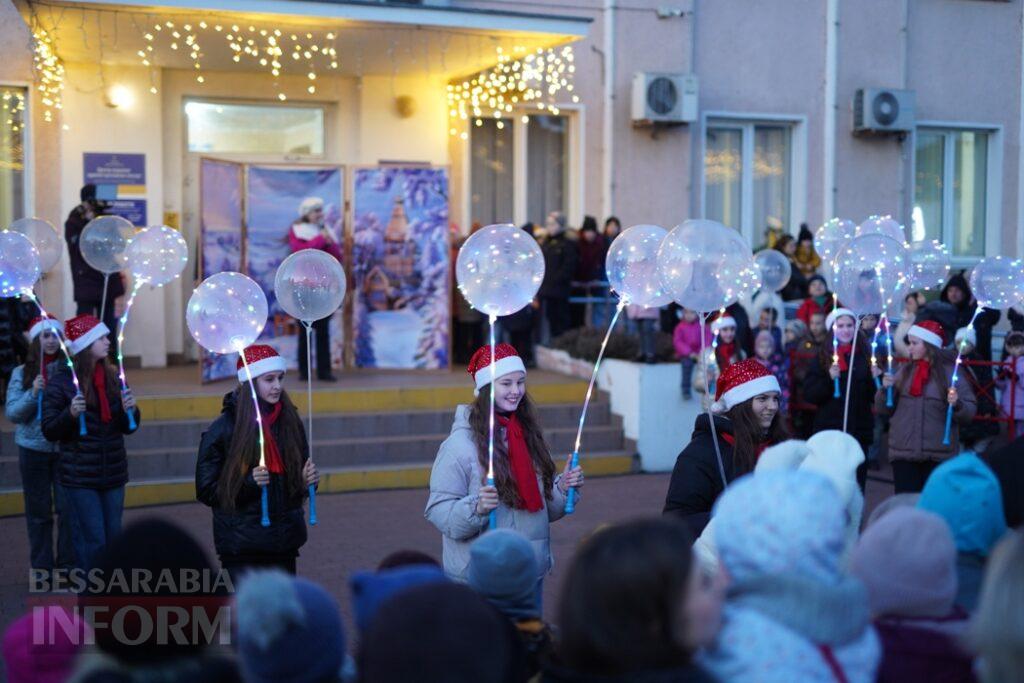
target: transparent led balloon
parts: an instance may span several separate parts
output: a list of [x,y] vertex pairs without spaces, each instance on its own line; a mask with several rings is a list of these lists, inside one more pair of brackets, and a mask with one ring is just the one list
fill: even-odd
[[756,272],[750,247],[738,232],[714,221],[703,219],[690,219],[670,231],[663,241],[658,254],[658,272],[663,288],[672,299],[684,307],[703,312],[711,312],[730,305],[749,289]]
[[205,349],[220,354],[237,352],[253,343],[261,333],[267,321],[268,307],[266,296],[258,284],[245,275],[235,272],[222,272],[211,276],[202,282],[193,293],[186,308],[186,323],[194,339]]
[[461,293],[473,308],[488,315],[501,316],[515,313],[533,301],[544,278],[545,268],[543,255],[535,239],[524,231],[510,224],[489,225],[472,234],[459,250],[456,266],[456,278]]
[[857,226],[853,221],[839,218],[833,218],[827,221],[816,230],[814,240],[815,249],[825,263],[831,265],[840,248],[856,235]]
[[346,292],[346,280],[344,270],[335,257],[325,251],[314,249],[306,249],[291,254],[280,265],[275,276],[274,290],[278,303],[285,312],[297,319],[307,322],[313,322],[330,316],[341,306]]
[[672,299],[663,288],[657,270],[657,254],[661,244],[668,232],[664,228],[654,225],[637,225],[629,228],[620,234],[610,245],[606,259],[606,272],[611,289],[616,292],[625,303],[649,307],[658,307],[670,303]]
[[773,249],[766,249],[754,254],[754,261],[760,273],[763,288],[772,291],[778,291],[784,288],[790,282],[792,267],[790,261],[783,253]]
[[987,308],[1000,310],[1021,304],[1024,297],[1024,263],[1020,260],[1012,260],[1002,256],[983,258],[973,269],[970,278],[970,286],[979,305]]
[[7,298],[18,297],[25,291],[31,291],[41,274],[38,252],[30,239],[21,233],[5,230],[0,232],[0,298]]
[[14,221],[10,226],[10,230],[24,235],[32,242],[39,254],[39,264],[41,272],[47,272],[58,263],[62,255],[64,246],[62,238],[52,224],[42,218],[28,217]]
[[841,304],[852,310],[859,316],[886,311],[907,281],[910,265],[906,247],[891,237],[875,233],[857,237],[847,243],[836,255],[835,262],[834,290]]
[[948,279],[951,267],[951,257],[948,248],[936,240],[923,240],[914,242],[909,245],[909,255],[912,267],[911,276],[911,285],[914,290],[941,289]]
[[188,263],[188,249],[186,241],[178,231],[166,226],[153,226],[143,230],[135,235],[128,245],[126,251],[126,262],[131,274],[141,282],[157,286],[165,285],[179,276]]
[[857,237],[869,234],[879,234],[890,237],[901,244],[906,244],[906,238],[904,226],[890,216],[871,216],[857,227],[856,234]]
[[100,216],[89,222],[83,230],[79,238],[79,246],[83,257],[87,264],[102,273],[111,274],[125,269],[127,260],[127,246],[135,234],[135,228],[130,222],[120,216]]

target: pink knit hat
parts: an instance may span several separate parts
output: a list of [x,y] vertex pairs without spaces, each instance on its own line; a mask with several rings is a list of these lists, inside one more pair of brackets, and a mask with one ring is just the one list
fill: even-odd
[[77,615],[60,606],[46,606],[34,608],[10,625],[4,634],[2,648],[9,683],[62,683],[68,679],[73,670],[75,658],[81,646],[86,642],[87,626]]

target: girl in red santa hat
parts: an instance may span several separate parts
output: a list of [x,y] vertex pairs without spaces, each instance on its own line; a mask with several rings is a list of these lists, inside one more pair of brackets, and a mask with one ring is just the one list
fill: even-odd
[[[678,456],[670,481],[663,512],[682,518],[688,525],[696,539],[708,521],[714,502],[729,482],[752,471],[761,453],[768,447],[786,440],[788,436],[779,407],[781,388],[775,376],[755,359],[747,359],[731,365],[722,374],[716,386],[716,399],[710,408],[714,418],[714,435],[708,413],[698,415],[690,442]],[[720,463],[715,445],[715,438],[722,457]]]
[[[271,346],[254,345],[243,350],[256,392],[263,425],[265,466],[260,466],[259,433],[252,393],[241,357],[237,364],[238,387],[224,396],[222,413],[202,436],[196,466],[196,494],[199,501],[212,508],[214,543],[223,568],[230,573],[234,582],[253,568],[277,567],[294,574],[300,547],[308,540],[302,503],[309,486],[318,484],[319,472],[308,456],[307,438],[302,420],[283,386],[286,362]],[[270,525],[262,527],[262,487],[268,487]]]
[[[25,364],[14,368],[7,391],[5,416],[16,425],[15,440],[19,453],[18,460],[22,483],[30,550],[30,567],[48,573],[56,567],[69,568],[74,565],[74,552],[71,543],[70,518],[67,512],[64,491],[57,478],[59,451],[58,445],[44,439],[41,428],[42,395],[48,378],[57,368],[52,365],[60,356],[60,336],[64,329],[60,321],[48,316],[33,319],[28,327],[29,349]],[[54,510],[58,517],[57,551],[55,560],[53,542]]]
[[[59,443],[58,480],[63,488],[72,522],[71,531],[77,567],[91,570],[97,552],[120,530],[125,488],[128,479],[127,456],[123,436],[136,430],[141,417],[131,390],[122,390],[114,367],[108,360],[110,346],[109,329],[93,315],[83,314],[66,321],[64,327],[68,352],[73,359],[74,375],[64,362],[49,365],[54,374],[46,383],[43,396],[42,431],[47,440]],[[86,434],[80,434],[79,417],[85,414]],[[127,411],[134,411],[135,429],[130,426]]]
[[[896,494],[920,492],[932,470],[939,464],[960,453],[958,425],[968,424],[976,413],[975,395],[961,372],[955,387],[950,385],[954,368],[955,351],[946,348],[944,329],[936,321],[928,320],[917,323],[910,328],[907,338],[910,360],[895,375],[883,374],[876,367],[875,376],[882,376],[883,388],[876,393],[875,406],[879,414],[891,414],[888,457],[892,464]],[[943,444],[947,406],[953,406],[954,416],[949,445]],[[886,408],[886,387],[894,387],[894,408]]]
[[506,343],[495,347],[495,410],[494,485],[487,485],[491,365],[490,346],[481,347],[472,357],[468,369],[475,385],[475,402],[457,407],[451,433],[441,446],[433,466],[425,517],[442,532],[444,571],[453,580],[466,583],[470,544],[487,530],[491,511],[496,510],[497,527],[515,529],[531,542],[538,560],[538,602],[541,582],[552,566],[549,524],[564,516],[566,499],[569,488],[583,486],[583,469],[568,466],[559,476],[544,438],[534,405],[526,390],[526,369],[515,349]]

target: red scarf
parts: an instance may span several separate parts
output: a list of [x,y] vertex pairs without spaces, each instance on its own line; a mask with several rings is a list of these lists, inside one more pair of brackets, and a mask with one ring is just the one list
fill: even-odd
[[838,365],[841,372],[847,372],[849,368],[849,359],[852,349],[852,344],[840,344],[837,349],[838,361]]
[[262,414],[262,423],[264,439],[264,452],[265,464],[269,472],[275,474],[283,474],[285,470],[282,458],[275,438],[272,431],[273,426],[281,414],[282,409],[282,405],[279,400],[268,413]]
[[537,481],[537,477],[521,426],[516,415],[512,413],[507,417],[496,415],[497,423],[506,429],[510,470],[518,492],[518,496],[522,503],[522,507],[529,512],[537,512],[543,509],[543,501]]
[[921,396],[930,376],[931,365],[930,362],[924,359],[920,359],[915,362],[915,367],[909,394],[913,397],[919,397]]
[[44,354],[40,369],[40,372],[45,382],[47,378],[46,368],[49,364],[53,362],[57,359],[58,354]]
[[[759,459],[762,454],[770,444],[768,441],[764,441],[757,445],[755,455],[755,461]],[[718,435],[720,435],[724,441],[734,448],[735,446],[735,440],[733,435],[723,432]]]
[[106,391],[106,374],[104,362],[97,362],[94,367],[93,384],[97,397],[97,401],[100,412],[100,419],[102,423],[109,423],[112,419],[111,411]]
[[717,361],[719,366],[719,370],[723,371],[733,364],[733,360],[736,353],[736,341],[729,343],[720,342],[717,347],[716,351]]

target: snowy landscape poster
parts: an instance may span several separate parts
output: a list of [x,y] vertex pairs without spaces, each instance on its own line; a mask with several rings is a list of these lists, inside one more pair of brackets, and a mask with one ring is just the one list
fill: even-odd
[[448,231],[448,177],[446,169],[423,167],[379,167],[358,169],[354,171],[352,273],[354,284],[353,330],[356,367],[388,368],[445,369],[449,364],[450,291],[450,257]]

